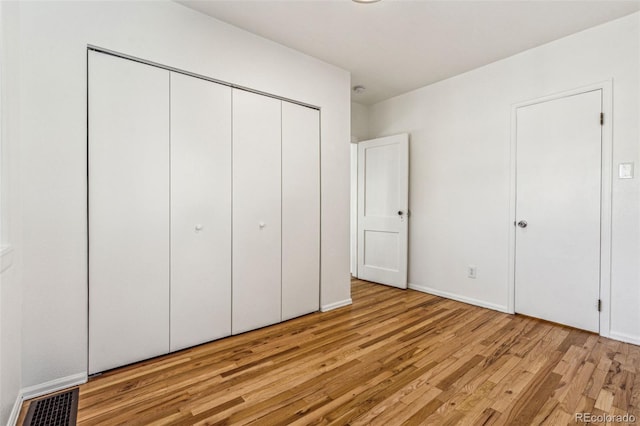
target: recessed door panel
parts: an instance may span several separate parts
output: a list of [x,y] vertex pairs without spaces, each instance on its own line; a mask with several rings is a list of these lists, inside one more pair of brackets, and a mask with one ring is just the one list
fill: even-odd
[[88,149],[89,193],[89,374],[94,373],[166,353],[169,349],[169,71],[100,53],[89,52],[89,145]]
[[319,310],[320,207],[319,132],[319,111],[287,102],[282,102],[282,319],[285,320]]
[[226,336],[231,334],[231,88],[204,80],[171,72],[171,350],[173,351]]
[[364,232],[364,249],[365,257],[363,261],[365,266],[372,266],[383,270],[392,271],[397,271],[400,266],[398,257],[399,247],[399,236],[397,232],[390,232],[382,231],[368,230]]
[[236,334],[279,322],[281,318],[281,167],[281,101],[268,97],[240,90],[233,89],[233,295],[232,332]]
[[398,191],[398,187],[400,176],[399,169],[399,157],[400,153],[396,144],[385,144],[383,145],[376,145],[363,149],[364,155],[363,159],[366,169],[364,175],[364,215],[367,217],[392,217],[397,215],[399,199],[402,195]]

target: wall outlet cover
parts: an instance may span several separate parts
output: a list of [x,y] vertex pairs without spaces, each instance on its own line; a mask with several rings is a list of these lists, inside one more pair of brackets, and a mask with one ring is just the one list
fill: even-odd
[[632,179],[634,176],[634,163],[620,163],[619,166],[619,179]]
[[477,274],[477,267],[474,265],[469,265],[468,268],[468,278],[470,278],[475,279]]

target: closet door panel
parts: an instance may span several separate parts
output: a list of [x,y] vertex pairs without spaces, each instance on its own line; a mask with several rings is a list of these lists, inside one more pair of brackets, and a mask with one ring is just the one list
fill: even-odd
[[171,72],[171,317],[171,350],[174,351],[229,335],[231,331],[231,88],[204,80]]
[[234,334],[276,323],[281,320],[281,101],[241,90],[233,89],[233,308],[232,325]]
[[95,52],[89,52],[89,146],[88,150],[89,192],[89,374],[94,373],[166,353],[169,349],[169,71]]
[[287,102],[282,102],[282,109],[282,320],[288,319],[319,310],[320,224],[319,111]]

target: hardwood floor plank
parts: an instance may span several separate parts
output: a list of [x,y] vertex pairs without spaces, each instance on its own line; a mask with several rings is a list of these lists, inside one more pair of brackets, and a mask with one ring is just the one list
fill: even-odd
[[485,408],[480,415],[475,418],[471,419],[468,424],[476,426],[487,426],[492,425],[497,423],[500,417],[500,413],[490,408]]
[[596,368],[591,376],[584,392],[586,396],[594,400],[597,398],[600,391],[604,385],[606,379],[609,371],[609,367],[612,363],[611,359],[605,358],[601,358],[598,363]]
[[541,424],[546,426],[550,426],[565,425],[570,424],[574,422],[575,415],[570,414],[563,410],[560,406],[556,406],[554,410],[551,413]]
[[417,412],[410,417],[403,425],[410,426],[418,426],[424,424],[427,418],[436,411],[439,407],[443,405],[443,402],[437,399],[434,399],[425,405]]
[[595,365],[589,362],[587,362],[582,365],[574,378],[569,382],[569,386],[562,401],[566,412],[569,413],[575,412],[582,396],[582,391],[586,388],[587,384],[595,369]]
[[513,424],[528,424],[531,420],[535,418],[539,411],[557,387],[561,379],[561,376],[555,373],[551,373],[546,375],[538,388],[533,388],[536,392],[525,392],[521,399],[523,404],[521,408],[517,402],[511,416],[507,417],[507,421]]
[[441,380],[436,386],[437,387],[443,390],[447,389],[455,382],[460,378],[466,374],[466,373],[485,359],[482,355],[475,355],[470,359],[453,372],[446,377]]
[[393,395],[410,385],[417,378],[421,377],[429,371],[437,366],[437,363],[433,362],[424,367],[415,369],[410,369],[397,373],[394,371],[390,377],[374,386],[368,386],[357,395],[349,400],[348,403],[331,410],[327,417],[332,423],[341,424],[346,424],[368,412],[377,406],[402,404],[400,401],[402,393],[394,398]]
[[611,411],[614,395],[610,392],[604,389],[602,389],[599,394],[596,400],[594,407],[605,412]]
[[[103,373],[80,387],[78,425],[194,425],[198,424],[255,425],[409,425],[438,424],[487,425],[542,424],[555,425],[573,423],[578,412],[640,415],[640,348],[589,333],[518,315],[509,315],[410,290],[402,290],[353,279],[352,284],[353,305],[327,312],[311,314],[269,327],[213,342]],[[19,419],[20,425],[31,402],[24,402]]]

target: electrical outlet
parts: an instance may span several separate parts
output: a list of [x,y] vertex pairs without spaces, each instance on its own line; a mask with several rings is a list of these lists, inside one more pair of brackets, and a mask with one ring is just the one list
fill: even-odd
[[468,273],[468,278],[476,279],[477,270],[477,267],[474,265],[469,265],[467,269]]

